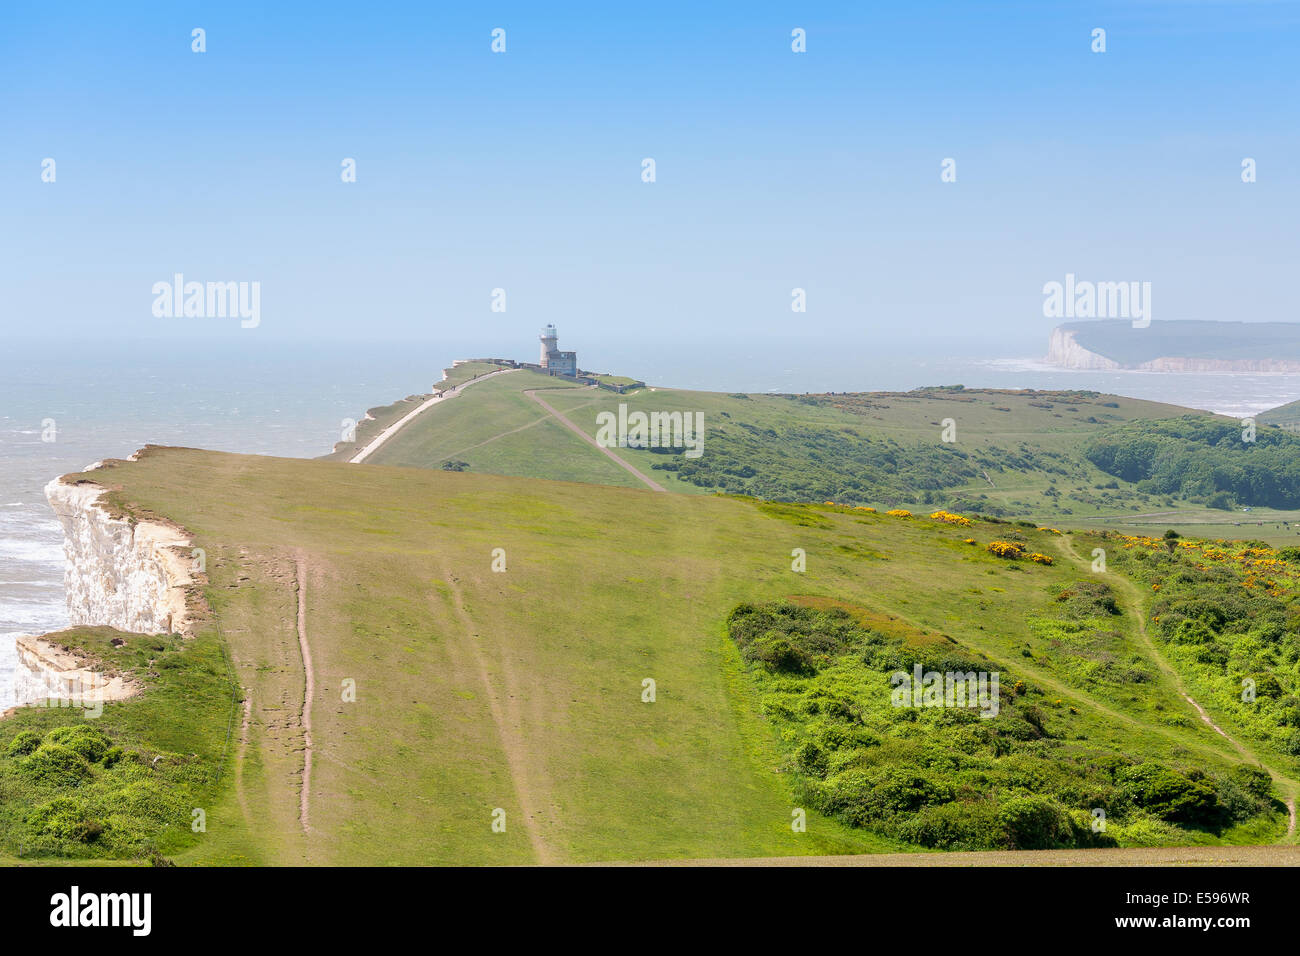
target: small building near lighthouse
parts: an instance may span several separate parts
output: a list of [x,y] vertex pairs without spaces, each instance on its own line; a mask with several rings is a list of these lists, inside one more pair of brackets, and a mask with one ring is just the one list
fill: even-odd
[[576,377],[578,373],[576,351],[558,351],[558,335],[554,324],[548,324],[542,331],[540,335],[541,348],[540,367],[546,374]]

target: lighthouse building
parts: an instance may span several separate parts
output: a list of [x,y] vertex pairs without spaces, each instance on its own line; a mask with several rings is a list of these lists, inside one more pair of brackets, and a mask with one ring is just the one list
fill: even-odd
[[548,324],[542,331],[540,336],[541,348],[540,364],[542,369],[549,374],[555,375],[576,376],[578,372],[576,352],[572,351],[561,351],[557,349],[558,339],[557,332],[554,325]]

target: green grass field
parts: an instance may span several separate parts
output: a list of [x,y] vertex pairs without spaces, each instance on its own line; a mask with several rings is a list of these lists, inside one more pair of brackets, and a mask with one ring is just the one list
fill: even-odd
[[[531,372],[521,372],[479,385],[471,401],[455,401],[414,422],[372,458],[374,463],[439,468],[449,461],[464,462],[468,471],[633,486],[642,483],[560,425],[524,393],[536,388],[555,409],[595,438],[598,414],[626,405],[630,411],[701,412],[706,427],[703,461],[721,461],[710,476],[729,482],[725,490],[779,499],[911,507],[943,506],[964,511],[1146,532],[1168,528],[1209,537],[1253,537],[1281,545],[1300,540],[1300,511],[1263,508],[1217,510],[1179,496],[1148,493],[1095,467],[1079,450],[1091,436],[1122,423],[1202,413],[1163,404],[1092,393],[1032,393],[939,389],[913,392],[818,396],[742,395],[646,388],[626,396],[572,386]],[[675,457],[624,446],[614,452],[668,490],[688,494],[710,493],[720,486],[694,483],[682,471],[657,468]],[[949,462],[967,470],[945,483],[932,479]],[[948,419],[956,432],[954,443],[941,440]],[[746,465],[758,472],[754,478],[736,478]]]
[[470,470],[508,475],[529,476],[544,475],[555,479],[628,486],[639,484],[630,475],[593,450],[522,393],[527,389],[545,389],[549,398],[570,389],[587,402],[605,393],[587,389],[526,369],[478,384],[461,396],[417,418],[372,455],[369,463],[440,468],[448,462],[465,462]]
[[[1035,621],[1052,617],[1058,592],[1089,573],[1062,552],[1060,535],[1029,528],[978,523],[972,529],[823,505],[793,505],[536,479],[153,448],[134,463],[116,463],[95,477],[112,485],[115,505],[135,516],[164,515],[186,527],[208,553],[207,618],[192,649],[223,639],[248,705],[240,708],[203,838],[170,845],[181,863],[511,863],[810,855],[907,849],[901,842],[809,810],[807,833],[791,831],[800,792],[781,730],[763,708],[763,687],[728,635],[727,619],[738,605],[819,596],[884,614],[1004,668],[1024,684],[1048,731],[1026,760],[1058,761],[1068,751],[1173,763],[1218,774],[1247,761],[1199,718],[1138,632],[1136,598],[1104,634],[1075,651]],[[312,667],[312,750],[307,827],[302,820],[304,666],[297,630],[299,589]],[[1173,842],[1271,842],[1285,838],[1281,805],[1248,826],[1180,837]],[[1005,561],[963,542],[972,535],[982,543],[1010,532],[1057,560],[1051,565]],[[1101,652],[1149,675],[1139,693],[1121,679],[1085,673]],[[211,752],[213,737],[208,721],[187,730],[196,743],[168,738],[168,749]],[[1280,797],[1293,792],[1296,760],[1270,753]],[[165,703],[153,685],[142,698],[107,706],[122,716]],[[592,393],[561,392],[570,411]],[[795,548],[806,551],[806,572],[791,570]],[[655,702],[641,700],[647,678],[656,682]],[[505,832],[491,828],[497,810],[504,812]]]
[[[406,397],[390,404],[370,408],[358,422],[354,440],[337,442],[332,453],[321,457],[326,460],[347,462],[367,446],[373,439],[431,397],[431,392]],[[446,390],[504,367],[499,365],[480,362],[468,362],[444,370],[443,377],[436,387],[440,390]]]

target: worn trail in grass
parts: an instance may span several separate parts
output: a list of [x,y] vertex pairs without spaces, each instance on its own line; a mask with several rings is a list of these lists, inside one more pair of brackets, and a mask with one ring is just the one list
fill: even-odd
[[[1300,782],[1262,759],[1255,751],[1241,743],[1216,723],[1202,705],[1188,693],[1184,681],[1176,669],[1162,653],[1148,633],[1143,595],[1134,582],[1119,574],[1108,574],[1107,580],[1117,585],[1126,595],[1127,614],[1134,622],[1135,629],[1150,658],[1182,697],[1193,709],[1202,722],[1225,740],[1242,760],[1250,764],[1263,767],[1270,773],[1287,806],[1289,819],[1286,834],[1278,842],[1294,840],[1296,825],[1296,798],[1300,790]],[[1060,551],[1074,564],[1091,573],[1091,563],[1077,552],[1071,535],[1061,535],[1057,541]]]
[[[128,513],[165,515],[187,528],[209,555],[208,601],[251,704],[229,812],[213,813],[206,839],[180,855],[182,862],[222,862],[256,845],[260,862],[367,863],[514,863],[808,855],[907,849],[894,842],[810,813],[806,834],[790,829],[793,798],[768,725],[752,700],[724,623],[738,603],[782,600],[793,593],[836,600],[897,616],[1012,666],[1052,695],[1041,705],[1060,738],[1140,758],[1160,759],[1175,751],[1214,767],[1226,762],[1208,728],[1163,723],[1154,707],[1169,695],[1136,698],[1112,686],[1081,687],[1069,679],[1066,659],[1033,631],[1028,619],[1051,609],[1054,594],[1080,576],[1074,565],[1011,564],[962,543],[972,530],[827,506],[791,506],[576,483],[155,448],[95,474]],[[297,628],[301,595],[310,648],[312,773],[304,788],[302,711],[307,674]],[[306,562],[306,592],[295,591],[296,554]],[[1046,550],[1049,533],[1025,530],[1031,546]],[[807,571],[791,571],[794,548],[807,552]],[[300,822],[304,789],[310,796],[310,833]]]

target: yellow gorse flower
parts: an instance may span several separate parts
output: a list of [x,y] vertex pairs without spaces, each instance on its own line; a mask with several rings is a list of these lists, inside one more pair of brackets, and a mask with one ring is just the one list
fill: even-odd
[[930,514],[931,519],[946,523],[968,527],[972,524],[972,520],[964,516],[943,510],[939,510]]

